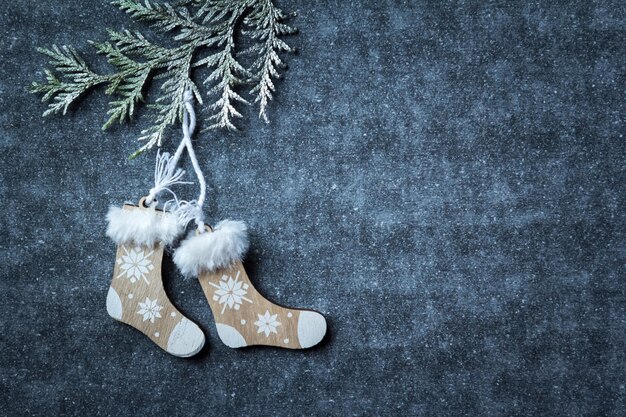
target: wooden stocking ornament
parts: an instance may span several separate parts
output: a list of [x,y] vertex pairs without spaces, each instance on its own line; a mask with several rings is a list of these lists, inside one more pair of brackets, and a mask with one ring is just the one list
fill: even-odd
[[172,214],[144,206],[143,198],[138,206],[125,204],[122,208],[111,207],[107,216],[109,223],[106,234],[118,244],[112,281],[108,293],[106,303],[108,314],[115,319],[131,326],[142,332],[161,348],[173,355],[181,357],[191,357],[201,350],[205,341],[204,334],[197,325],[188,319],[171,303],[164,290],[161,273],[161,265],[164,247],[172,243],[181,232],[181,228]]
[[248,246],[246,225],[240,222],[225,221],[218,224],[213,231],[207,227],[207,232],[193,236],[184,241],[175,253],[174,260],[185,275],[197,275],[212,311],[220,339],[229,347],[236,348],[254,345],[266,345],[294,349],[309,348],[319,343],[324,337],[327,327],[325,318],[316,311],[283,307],[266,300],[254,287],[240,261]]

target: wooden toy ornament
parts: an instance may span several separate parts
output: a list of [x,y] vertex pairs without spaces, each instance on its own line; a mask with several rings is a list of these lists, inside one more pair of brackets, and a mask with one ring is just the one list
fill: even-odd
[[161,265],[164,247],[171,244],[178,236],[182,230],[175,216],[152,207],[145,207],[145,198],[136,206],[126,204],[121,208],[112,206],[107,214],[108,222],[107,235],[118,245],[113,275],[106,301],[107,312],[110,316],[139,330],[160,347],[175,356],[184,357],[193,356],[201,350],[205,342],[204,334],[197,325],[184,316],[171,302],[164,291],[161,273]]
[[197,276],[211,308],[219,336],[223,343],[232,348],[237,348],[254,345],[264,345],[295,349],[309,348],[319,343],[324,337],[327,327],[324,317],[316,311],[282,307],[267,300],[256,290],[250,281],[241,261],[248,247],[247,228],[243,222],[226,220],[217,224],[214,231],[207,227],[207,233],[193,235],[185,240],[175,252],[174,261],[184,275]]

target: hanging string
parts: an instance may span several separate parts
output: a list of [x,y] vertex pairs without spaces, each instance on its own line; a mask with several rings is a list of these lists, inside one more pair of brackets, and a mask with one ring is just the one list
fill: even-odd
[[[173,198],[165,203],[164,210],[171,204],[175,205],[175,212],[181,224],[186,225],[191,221],[195,222],[198,230],[201,234],[205,232],[204,216],[202,208],[206,198],[206,182],[195,153],[191,138],[196,126],[196,118],[193,106],[193,92],[188,88],[184,94],[184,108],[182,125],[183,137],[174,155],[167,153],[162,154],[158,150],[155,168],[155,185],[150,191],[146,199],[147,204],[151,204],[162,191],[166,191],[172,194]],[[188,201],[178,200],[176,195],[169,187],[178,184],[191,184],[191,182],[181,181],[185,171],[176,167],[184,149],[187,149],[192,165],[200,186],[200,193],[197,200]]]
[[191,137],[195,129],[196,123],[195,112],[193,106],[193,92],[188,88],[184,94],[184,104],[185,110],[183,116],[183,139],[200,187],[200,193],[196,201],[185,205],[179,209],[179,217],[182,222],[187,221],[194,220],[200,233],[205,233],[204,215],[202,209],[206,196],[206,182],[195,153],[192,142]]

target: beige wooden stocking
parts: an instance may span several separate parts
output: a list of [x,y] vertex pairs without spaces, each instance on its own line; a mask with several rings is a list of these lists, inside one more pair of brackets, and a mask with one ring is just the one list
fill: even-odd
[[181,244],[174,257],[175,262],[185,275],[197,275],[212,311],[219,336],[228,347],[236,348],[254,345],[267,345],[293,349],[299,349],[311,347],[319,343],[324,337],[327,327],[324,317],[319,312],[284,307],[273,303],[264,298],[253,286],[241,262],[248,245],[245,225],[240,222],[225,221],[217,225],[214,232],[209,227],[205,233],[190,237]]
[[161,266],[164,247],[172,243],[181,230],[174,216],[159,210],[143,207],[143,200],[139,206],[125,205],[121,208],[111,207],[108,214],[109,225],[106,233],[118,244],[112,281],[108,292],[106,304],[109,315],[115,319],[131,326],[142,332],[160,347],[175,356],[188,357],[198,353],[202,348],[205,341],[204,334],[197,325],[189,320],[171,303],[164,290],[161,273]]

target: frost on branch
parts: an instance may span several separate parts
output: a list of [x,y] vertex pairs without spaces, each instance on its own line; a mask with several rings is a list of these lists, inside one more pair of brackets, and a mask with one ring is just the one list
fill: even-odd
[[[78,98],[94,87],[103,86],[106,94],[110,96],[108,118],[102,129],[132,120],[136,107],[143,104],[148,86],[152,80],[159,82],[158,96],[147,104],[152,122],[139,139],[145,142],[133,157],[156,145],[161,146],[167,127],[183,120],[183,92],[189,87],[200,104],[206,102],[208,129],[236,129],[235,119],[243,116],[238,107],[250,103],[244,96],[246,91],[259,107],[259,117],[268,122],[267,107],[275,90],[275,81],[285,67],[280,55],[294,50],[279,38],[295,33],[295,29],[284,24],[285,14],[270,0],[181,0],[176,3],[134,0],[115,0],[111,2],[136,21],[145,23],[161,34],[170,38],[166,47],[155,44],[139,31],[108,31],[109,39],[104,42],[90,42],[98,54],[104,56],[113,69],[112,73],[100,74],[92,70],[74,48],[66,46],[37,49],[50,59],[49,63],[53,70],[45,69],[46,82],[32,84],[31,92],[43,94],[43,100],[49,103],[44,115],[55,113],[65,114]],[[193,79],[194,69],[208,68],[208,76],[198,85]],[[239,32],[251,40],[253,45],[242,51],[236,43]],[[240,60],[240,56],[253,56],[252,62],[246,67]],[[204,95],[197,85],[207,86]]]

